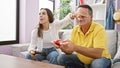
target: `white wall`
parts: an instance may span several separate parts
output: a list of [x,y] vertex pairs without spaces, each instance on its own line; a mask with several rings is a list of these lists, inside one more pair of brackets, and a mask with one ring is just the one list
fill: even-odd
[[20,33],[19,31],[20,35],[19,33],[19,39],[20,41],[18,42],[23,43],[29,43],[30,41],[32,28],[33,30],[38,23],[39,17],[38,18],[39,12],[39,0],[20,0],[20,23],[19,21],[20,25]]
[[49,8],[53,13],[53,2],[48,0],[39,0],[39,9],[44,8]]

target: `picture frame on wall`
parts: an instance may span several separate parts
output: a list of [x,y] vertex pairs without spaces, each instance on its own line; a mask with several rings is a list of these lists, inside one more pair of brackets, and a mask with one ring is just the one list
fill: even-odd
[[94,4],[103,4],[104,0],[94,0]]

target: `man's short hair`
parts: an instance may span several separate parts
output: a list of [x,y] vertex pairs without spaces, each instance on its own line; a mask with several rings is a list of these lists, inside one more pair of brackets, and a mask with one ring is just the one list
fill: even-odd
[[89,10],[89,14],[92,15],[93,15],[93,11],[91,7],[88,5],[84,5],[86,4],[82,5],[79,5],[78,8],[83,7],[83,8],[87,8]]

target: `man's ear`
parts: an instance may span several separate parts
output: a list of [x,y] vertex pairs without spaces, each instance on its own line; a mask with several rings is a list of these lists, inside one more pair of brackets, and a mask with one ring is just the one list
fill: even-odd
[[93,15],[91,15],[91,18],[93,18]]

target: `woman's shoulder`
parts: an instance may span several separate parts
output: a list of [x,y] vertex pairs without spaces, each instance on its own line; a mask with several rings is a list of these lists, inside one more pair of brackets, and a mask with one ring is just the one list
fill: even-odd
[[35,33],[37,33],[38,29],[36,28],[32,30],[32,34]]
[[34,32],[38,30],[39,29],[35,28],[31,31]]
[[58,18],[57,20],[56,18],[51,24],[50,22],[50,26],[54,26],[53,27],[57,25],[59,22]]

